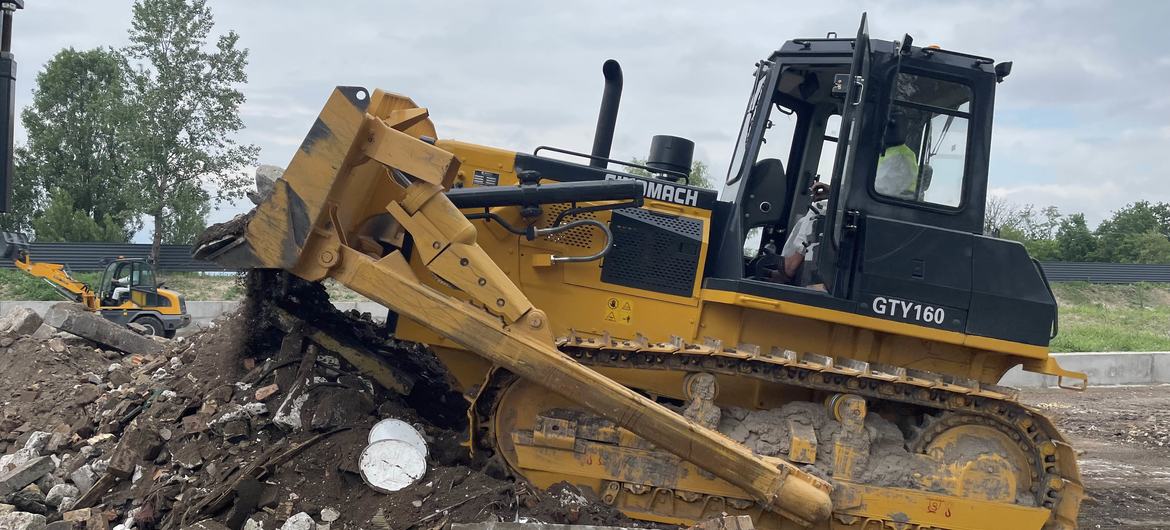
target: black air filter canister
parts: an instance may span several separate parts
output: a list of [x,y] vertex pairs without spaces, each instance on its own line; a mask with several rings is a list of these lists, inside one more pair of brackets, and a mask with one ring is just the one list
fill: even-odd
[[652,138],[650,150],[646,165],[653,168],[690,174],[694,148],[694,143],[688,139],[667,135],[657,135]]

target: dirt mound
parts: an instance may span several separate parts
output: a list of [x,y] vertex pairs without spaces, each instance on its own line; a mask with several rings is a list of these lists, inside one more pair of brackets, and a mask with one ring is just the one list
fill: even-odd
[[[565,484],[546,492],[502,477],[489,476],[462,444],[467,402],[449,387],[443,365],[424,347],[386,338],[368,315],[342,314],[333,309],[320,287],[276,274],[260,274],[249,277],[249,289],[265,297],[250,297],[238,313],[219,320],[212,328],[173,342],[160,355],[132,357],[98,349],[83,339],[0,335],[0,459],[0,481],[14,472],[28,479],[14,480],[12,491],[0,490],[0,517],[43,517],[46,523],[64,519],[76,527],[140,529],[189,527],[226,528],[443,528],[454,522],[537,520],[547,522],[630,525],[625,516]],[[414,425],[428,445],[425,475],[412,485],[394,493],[378,493],[364,482],[358,462],[374,423],[392,417]],[[384,369],[376,377],[356,365],[373,362]]]

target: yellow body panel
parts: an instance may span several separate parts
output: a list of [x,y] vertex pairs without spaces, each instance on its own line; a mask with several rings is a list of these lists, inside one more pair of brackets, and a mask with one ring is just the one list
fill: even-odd
[[[487,221],[475,221],[479,243],[529,299],[548,314],[554,335],[575,333],[629,340],[639,333],[655,343],[677,336],[686,341],[700,343],[707,337],[719,338],[727,346],[746,343],[894,365],[969,378],[994,385],[1010,367],[1024,362],[1027,368],[1048,372],[1048,348],[926,327],[786,301],[701,288],[702,268],[696,274],[693,299],[604,283],[598,262],[548,264],[538,258],[552,254],[588,254],[601,249],[600,236],[580,235],[570,240],[550,238],[527,241]],[[517,184],[515,152],[444,139],[435,145],[455,154],[461,163],[453,184],[457,187],[472,187],[476,169],[498,173],[500,186]],[[644,208],[703,220],[703,257],[708,251],[710,211],[647,199]],[[405,339],[448,346],[452,343],[403,318],[396,333]],[[430,278],[423,262],[415,256],[411,263],[421,278]],[[431,285],[453,296],[467,297],[431,279]],[[596,219],[606,222],[610,212],[597,212]],[[547,206],[542,226],[552,217]],[[557,175],[542,175],[546,180],[557,181]],[[505,209],[501,215],[514,214],[514,209]]]

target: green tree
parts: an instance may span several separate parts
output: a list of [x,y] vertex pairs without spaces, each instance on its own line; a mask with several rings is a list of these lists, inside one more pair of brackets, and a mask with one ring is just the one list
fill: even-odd
[[[714,190],[714,186],[710,179],[709,168],[707,164],[699,159],[692,162],[691,170],[687,181],[690,185]],[[623,169],[631,174],[648,177],[653,176],[650,172],[644,169],[633,167]],[[645,165],[647,160],[635,158],[630,161],[640,165]]]
[[88,241],[121,242],[126,240],[123,224],[107,214],[99,221],[93,219],[82,209],[77,208],[70,193],[59,188],[53,190],[48,206],[31,223],[38,241],[56,242],[73,241]]
[[1065,261],[1091,261],[1097,252],[1097,240],[1093,233],[1089,230],[1083,213],[1076,213],[1061,219],[1056,235],[1056,242],[1059,259]]
[[[83,242],[93,230],[50,225],[86,216],[92,225],[116,226],[116,233],[101,231],[100,240],[127,241],[139,227],[137,202],[128,161],[127,136],[130,118],[126,102],[123,62],[115,51],[104,49],[78,51],[71,48],[60,50],[37,76],[31,105],[20,114],[28,137],[27,146],[18,153],[16,201],[22,219],[14,220],[14,227],[29,228],[43,227],[58,235],[65,233]],[[52,206],[59,208],[69,205],[82,215],[78,216],[55,210],[51,219],[35,222],[47,190],[54,190]]]
[[36,180],[27,171],[27,150],[22,147],[15,147],[14,152],[14,176],[11,183],[11,199],[9,211],[4,213],[0,213],[0,231],[17,232],[28,234],[33,234],[32,222],[40,210],[45,198],[44,190]]
[[1143,234],[1149,232],[1155,232],[1170,237],[1170,204],[1162,203],[1151,203],[1147,201],[1138,201],[1113,212],[1111,218],[1104,221],[1098,226],[1097,234],[1103,237],[1109,235],[1134,234]]
[[1104,256],[1110,261],[1121,263],[1170,264],[1170,239],[1154,230],[1146,233],[1134,234],[1125,234],[1111,240],[1109,244],[1102,243],[1100,255]]
[[1170,204],[1139,201],[1114,211],[1111,217],[1100,224],[1096,231],[1098,245],[1094,258],[1103,261],[1125,263],[1170,263],[1162,253],[1170,244]]
[[[240,144],[232,137],[244,127],[238,111],[245,98],[239,87],[246,82],[247,50],[238,46],[238,34],[229,32],[208,43],[214,20],[205,0],[135,0],[128,46],[123,53],[133,66],[128,74],[136,124],[132,147],[145,213],[153,217],[153,256],[161,243],[189,243],[203,226],[212,201],[241,198],[250,181],[241,168],[253,164],[259,149],[252,145]],[[206,188],[216,189],[214,197]]]

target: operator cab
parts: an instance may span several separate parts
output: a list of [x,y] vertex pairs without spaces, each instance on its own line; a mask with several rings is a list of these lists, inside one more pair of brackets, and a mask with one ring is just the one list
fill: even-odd
[[[715,216],[716,251],[710,254],[704,287],[794,301],[881,318],[1046,346],[1055,325],[1055,303],[1041,272],[1019,244],[982,236],[995,86],[1010,72],[1010,62],[997,65],[990,59],[931,47],[915,47],[909,35],[901,42],[869,40],[864,16],[856,38],[794,39],[757,65],[754,84]],[[818,182],[828,184],[827,200],[814,200],[810,192]]]
[[98,290],[98,295],[101,306],[119,306],[127,302],[131,302],[139,307],[155,307],[164,304],[158,292],[160,286],[156,282],[154,267],[148,261],[141,259],[128,259],[120,258],[111,261],[106,265]]

